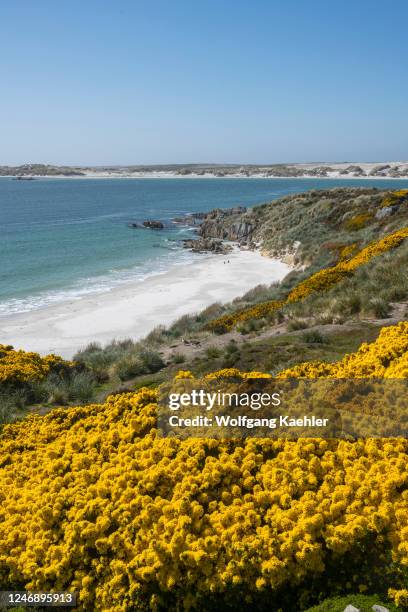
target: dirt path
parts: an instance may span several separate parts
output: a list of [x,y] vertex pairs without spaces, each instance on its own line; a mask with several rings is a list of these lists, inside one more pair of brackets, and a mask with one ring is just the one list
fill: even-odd
[[167,347],[162,348],[160,352],[165,362],[170,362],[172,357],[178,353],[182,354],[187,361],[201,354],[211,347],[223,350],[229,342],[234,341],[239,345],[250,340],[256,341],[260,341],[287,333],[294,335],[300,335],[305,333],[305,331],[318,331],[327,335],[330,335],[340,331],[350,331],[361,323],[368,323],[380,327],[384,327],[394,325],[408,316],[408,302],[392,303],[392,310],[389,317],[384,319],[368,318],[362,318],[357,321],[341,324],[314,325],[303,329],[289,332],[287,327],[287,321],[269,328],[261,332],[253,332],[244,335],[235,330],[221,335],[212,334],[201,338],[197,334],[197,338],[183,339]]

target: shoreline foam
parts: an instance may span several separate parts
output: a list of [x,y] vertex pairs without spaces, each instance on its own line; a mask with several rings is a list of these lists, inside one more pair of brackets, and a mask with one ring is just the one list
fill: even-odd
[[175,266],[168,271],[140,281],[130,282],[106,292],[91,295],[26,313],[6,315],[0,318],[0,336],[3,343],[45,354],[54,352],[70,359],[76,351],[94,341],[104,344],[112,340],[125,338],[142,339],[157,325],[168,325],[183,315],[198,312],[216,301],[227,302],[239,296],[259,284],[268,284],[281,279],[291,270],[290,266],[278,260],[270,259],[252,251],[239,251],[226,255],[213,255],[190,263]]

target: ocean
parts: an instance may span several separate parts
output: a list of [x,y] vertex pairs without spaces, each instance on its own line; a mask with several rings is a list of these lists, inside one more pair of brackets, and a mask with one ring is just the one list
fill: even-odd
[[[404,180],[292,179],[216,179],[178,179],[39,179],[32,181],[16,181],[9,178],[0,178],[0,315],[29,311],[48,305],[94,293],[106,291],[130,280],[143,279],[151,275],[164,272],[173,266],[198,257],[182,248],[179,241],[192,235],[192,229],[171,224],[172,218],[191,212],[206,211],[217,207],[224,208],[239,205],[252,205],[270,201],[287,194],[313,189],[340,186],[370,186],[395,189],[408,186]],[[127,223],[142,222],[147,219],[161,220],[166,226],[164,230],[130,229]]]

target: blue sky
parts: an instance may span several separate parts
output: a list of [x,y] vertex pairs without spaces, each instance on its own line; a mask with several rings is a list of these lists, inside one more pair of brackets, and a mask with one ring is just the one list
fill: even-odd
[[21,0],[2,4],[0,24],[1,91],[0,96],[0,164],[31,162],[78,164],[100,164],[213,162],[268,163],[298,161],[374,161],[408,159],[408,38],[407,34],[408,4],[405,0],[384,1],[366,0],[337,2],[301,1],[155,1],[87,0],[66,2]]

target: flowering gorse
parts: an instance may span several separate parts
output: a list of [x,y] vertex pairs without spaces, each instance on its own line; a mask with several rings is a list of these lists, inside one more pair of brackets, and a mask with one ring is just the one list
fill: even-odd
[[382,328],[377,340],[371,344],[363,343],[357,352],[346,356],[341,361],[334,363],[329,363],[317,361],[300,364],[277,374],[281,378],[317,378],[321,377],[330,378],[389,378],[393,379],[408,378],[408,321],[404,321],[394,326]]
[[15,350],[11,345],[0,345],[0,384],[30,383],[39,381],[43,379],[55,368],[64,365],[73,365],[63,360],[62,358],[53,354],[42,357],[37,353],[20,350]]
[[[157,391],[143,388],[137,392],[111,396],[104,404],[53,411],[45,416],[31,416],[18,423],[5,426],[1,435],[0,472],[1,521],[0,526],[0,579],[3,584],[37,590],[77,590],[82,610],[203,609],[217,594],[226,606],[245,603],[247,609],[264,594],[272,610],[278,608],[273,597],[301,588],[306,597],[309,583],[324,573],[328,592],[335,592],[343,579],[356,589],[374,587],[387,572],[391,562],[401,567],[408,564],[408,486],[407,441],[402,439],[357,441],[306,439],[296,441],[265,439],[227,440],[160,438],[156,429]],[[408,322],[382,330],[378,340],[326,368],[313,365],[315,376],[339,376],[407,376]],[[263,372],[241,373],[233,368],[207,375],[207,379],[264,377]],[[395,600],[404,601],[404,591],[396,578],[390,585]],[[285,371],[281,376],[306,375],[312,372],[305,364],[297,371]],[[365,563],[367,546],[376,553],[376,563]],[[342,573],[329,570],[342,564]],[[352,562],[361,559],[357,572]]]
[[382,201],[381,206],[384,207],[395,206],[399,206],[402,204],[408,204],[408,189],[401,189],[403,190],[398,190],[390,193],[385,196]]
[[287,304],[301,301],[313,293],[326,291],[345,278],[352,275],[356,269],[367,263],[373,258],[399,246],[408,236],[408,226],[378,240],[371,243],[356,254],[346,260],[342,257],[337,265],[319,271],[297,285],[288,295],[285,301],[267,301],[231,314],[224,315],[209,322],[207,328],[214,331],[221,330],[225,331],[230,330],[236,325],[245,321],[266,316],[278,310]]

